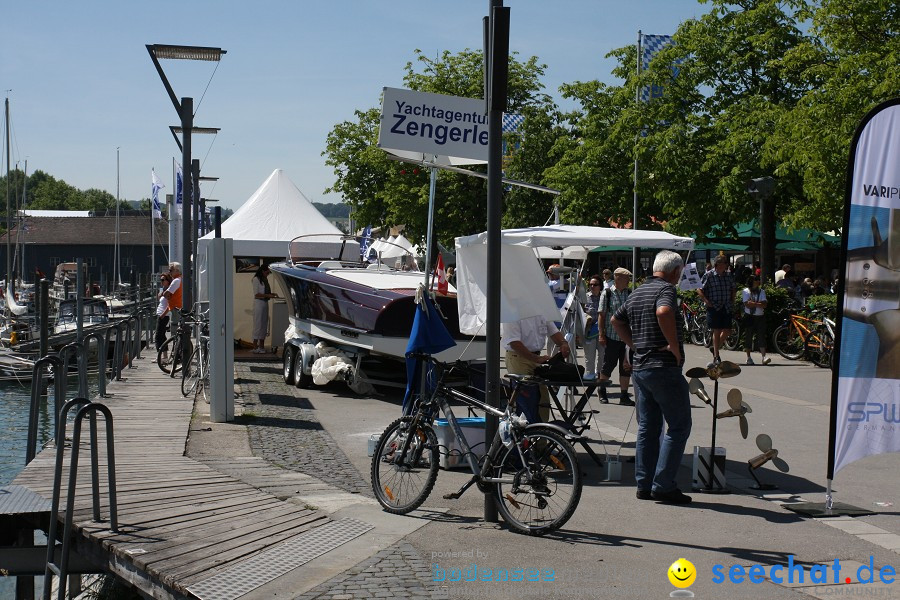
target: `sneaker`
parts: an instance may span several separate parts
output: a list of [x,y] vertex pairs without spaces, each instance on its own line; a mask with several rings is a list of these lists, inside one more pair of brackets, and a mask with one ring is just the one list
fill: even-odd
[[604,404],[608,404],[609,400],[607,392],[607,385],[599,385],[599,401]]
[[596,373],[592,373],[588,372],[590,373],[586,373],[582,376],[583,381],[594,381],[598,378],[597,377]]
[[[755,364],[752,358],[753,357],[748,357],[745,364],[749,366],[753,366]],[[764,357],[763,361],[764,365],[766,360]]]
[[649,490],[644,490],[638,489],[636,492],[636,498],[639,500],[649,500],[653,499],[652,492]]
[[767,365],[771,363],[771,358],[767,356],[763,356],[762,360],[762,364],[765,365]]
[[619,404],[625,406],[636,406],[631,396],[628,392],[623,392],[620,397]]
[[660,502],[674,504],[688,504],[692,502],[692,498],[682,493],[679,489],[675,488],[674,490],[667,492],[652,492],[652,499]]

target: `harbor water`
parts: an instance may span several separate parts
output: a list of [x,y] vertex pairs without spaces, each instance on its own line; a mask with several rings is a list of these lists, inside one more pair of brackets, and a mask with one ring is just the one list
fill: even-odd
[[[25,466],[26,447],[31,394],[30,382],[22,384],[14,382],[1,382],[0,387],[0,435],[0,486],[8,485]],[[39,412],[38,425],[38,443],[41,448],[52,436],[53,421],[52,410],[53,401],[52,392],[49,401],[49,409],[47,399],[42,399]],[[15,577],[0,577],[0,599],[13,598],[15,593]],[[36,587],[41,588],[41,578],[37,578]]]

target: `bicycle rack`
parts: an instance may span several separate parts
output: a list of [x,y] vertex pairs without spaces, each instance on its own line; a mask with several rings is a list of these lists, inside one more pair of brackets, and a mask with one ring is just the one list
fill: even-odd
[[97,341],[98,361],[98,392],[100,397],[107,397],[106,390],[106,376],[108,343],[104,335],[95,331],[85,336],[83,343],[86,352],[89,347],[89,342],[93,339]]
[[[103,413],[106,423],[108,472],[109,492],[109,518],[111,532],[118,532],[117,515],[114,445],[112,412],[105,405],[92,402],[86,398],[80,397],[66,402],[61,411],[57,431],[57,449],[54,473],[54,484],[47,547],[47,560],[45,568],[44,600],[50,600],[52,575],[59,577],[58,600],[64,600],[67,586],[69,554],[71,544],[78,461],[82,423],[85,416],[89,414],[95,424],[95,412]],[[70,469],[67,491],[67,501],[62,544],[59,564],[54,563],[58,523],[58,516],[65,445],[66,418],[70,409],[75,405],[80,405],[75,417],[71,448]],[[91,454],[92,493],[93,518],[95,522],[101,522],[100,511],[98,445],[96,428],[92,426],[90,444]]]
[[41,392],[44,382],[45,366],[49,365],[53,367],[54,379],[54,433],[58,429],[59,412],[65,392],[64,378],[66,374],[63,368],[63,360],[56,356],[45,356],[35,362],[32,372],[31,401],[30,406],[27,437],[26,456],[26,465],[32,461],[36,455],[38,419],[38,413],[40,409]]
[[78,397],[87,397],[87,364],[84,344],[81,342],[72,342],[67,344],[58,352],[58,356],[62,359],[62,369],[66,376],[67,383],[69,355],[74,351],[78,362]]

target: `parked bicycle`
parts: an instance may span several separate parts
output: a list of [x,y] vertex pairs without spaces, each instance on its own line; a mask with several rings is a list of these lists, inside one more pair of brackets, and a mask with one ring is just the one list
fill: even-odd
[[192,334],[192,329],[195,323],[192,319],[192,313],[173,308],[171,312],[176,320],[177,324],[174,334],[165,340],[157,350],[157,364],[162,371],[173,377],[180,372],[186,360],[193,353]]
[[772,340],[775,350],[782,356],[791,360],[796,360],[804,356],[806,340],[810,333],[824,324],[822,320],[804,316],[799,314],[789,313],[783,323],[772,332]]
[[198,342],[189,359],[182,370],[182,381],[181,386],[182,394],[186,397],[192,395],[195,399],[200,395],[207,403],[210,383],[210,355],[209,348],[210,342],[208,321],[204,319],[201,323]]
[[825,368],[833,368],[833,355],[835,335],[835,322],[831,319],[827,317],[823,317],[822,324],[813,329],[806,337],[804,341],[804,353],[805,357],[818,367]]
[[[451,366],[443,365],[428,355],[418,355],[420,359],[430,361],[439,373],[433,394],[416,401],[409,416],[401,417],[388,426],[377,443],[371,464],[371,481],[376,498],[386,511],[396,514],[406,514],[417,508],[427,499],[435,484],[438,475],[439,443],[432,425],[442,410],[473,474],[472,478],[457,492],[446,495],[446,499],[457,499],[475,483],[482,492],[491,493],[503,520],[515,531],[531,535],[542,535],[558,528],[567,522],[577,508],[583,485],[575,451],[569,440],[576,438],[559,426],[543,423],[528,424],[524,417],[513,415],[517,397],[524,386],[521,376],[508,376],[514,387],[504,410],[494,408],[444,383],[447,377],[468,368],[460,361]],[[500,426],[483,458],[477,460],[450,406],[451,399],[500,418]]]
[[684,340],[692,343],[696,345],[704,345],[706,326],[705,318],[699,311],[690,306],[688,302],[680,299],[680,306],[683,320]]

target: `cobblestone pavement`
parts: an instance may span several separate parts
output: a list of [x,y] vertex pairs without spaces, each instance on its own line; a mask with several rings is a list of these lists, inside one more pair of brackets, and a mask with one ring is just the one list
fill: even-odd
[[349,600],[383,598],[421,599],[436,600],[449,598],[447,590],[438,588],[433,579],[431,566],[413,546],[406,542],[399,542],[324,583],[295,598],[294,600]]
[[331,436],[320,424],[311,405],[303,395],[303,390],[284,384],[281,367],[268,363],[235,363],[236,383],[240,385],[246,425],[253,454],[273,464],[315,477],[344,491],[372,496],[368,480],[361,475]]

